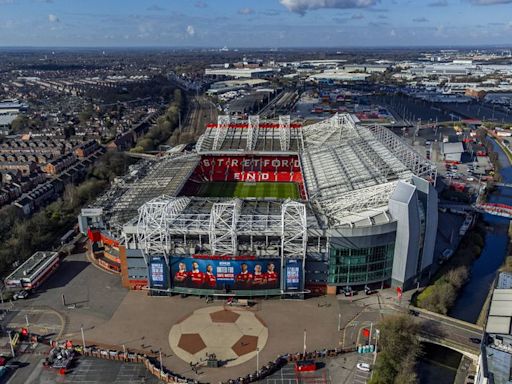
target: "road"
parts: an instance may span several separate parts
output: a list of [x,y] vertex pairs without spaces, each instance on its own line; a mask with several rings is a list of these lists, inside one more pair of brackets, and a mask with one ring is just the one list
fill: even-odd
[[455,319],[419,310],[418,311],[419,315],[416,319],[421,323],[421,332],[422,336],[433,341],[437,339],[444,343],[451,346],[468,352],[478,356],[480,352],[480,345],[471,341],[471,338],[482,339],[483,330],[481,327]]
[[[54,275],[44,283],[26,300],[20,300],[12,303],[6,302],[2,307],[10,309],[2,325],[18,330],[29,319],[30,329],[55,338],[75,338],[79,337],[81,325],[88,332],[110,319],[128,292],[120,286],[119,276],[98,270],[96,266],[88,261],[84,253],[70,255],[64,259]],[[41,383],[55,382],[55,375],[52,380],[44,381],[39,380],[39,376],[33,373],[41,361],[41,355],[33,354],[23,354],[16,360],[22,363],[22,367],[18,368],[9,379],[8,384]],[[49,349],[40,344],[44,353]]]
[[[353,307],[360,308],[350,322],[343,328],[342,337],[342,347],[356,346],[365,342],[362,338],[362,328],[375,329],[382,316],[409,312],[408,300],[404,298],[402,302],[398,302],[395,295],[391,294],[387,289],[375,295],[367,296],[355,296],[351,305],[350,300],[339,295],[341,311]],[[417,315],[413,317],[420,326],[422,338],[431,339],[462,350],[475,355],[479,355],[479,345],[472,342],[470,338],[482,339],[483,330],[480,326],[420,309],[414,308]]]

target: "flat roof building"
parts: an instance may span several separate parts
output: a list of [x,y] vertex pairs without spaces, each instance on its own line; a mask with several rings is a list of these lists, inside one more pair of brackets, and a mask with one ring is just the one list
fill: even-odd
[[512,372],[512,332],[511,328],[512,318],[512,273],[504,272],[500,272],[497,283],[492,295],[485,330],[486,337],[484,339],[479,365],[475,379],[475,384],[483,384],[487,383],[500,384],[510,383],[510,372]]
[[233,68],[211,69],[207,68],[205,71],[205,75],[208,76],[232,77],[235,78],[258,78],[270,76],[274,73],[274,69],[264,68]]
[[39,251],[35,253],[21,265],[10,275],[5,280],[6,287],[11,288],[18,288],[28,290],[35,288],[41,284],[59,265],[59,258],[57,252]]
[[464,148],[462,143],[460,142],[456,142],[458,143],[442,143],[442,153],[445,161],[448,161],[460,163],[462,154],[464,152]]

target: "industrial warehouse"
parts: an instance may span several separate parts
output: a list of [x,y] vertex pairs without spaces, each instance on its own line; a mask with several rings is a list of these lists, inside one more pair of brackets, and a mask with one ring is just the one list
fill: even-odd
[[430,275],[437,229],[436,167],[383,126],[363,126],[351,114],[336,114],[331,118],[308,126],[292,123],[288,116],[281,116],[278,121],[260,121],[258,116],[249,116],[248,121],[231,122],[229,116],[219,116],[218,123],[209,125],[192,152],[171,151],[162,158],[145,159],[133,166],[126,176],[117,180],[109,191],[79,215],[80,230],[89,237],[89,249],[101,266],[120,273],[123,285],[132,289],[149,289],[156,294],[234,295],[239,296],[302,296],[307,292],[336,294],[343,287],[360,288],[365,286],[410,288]]

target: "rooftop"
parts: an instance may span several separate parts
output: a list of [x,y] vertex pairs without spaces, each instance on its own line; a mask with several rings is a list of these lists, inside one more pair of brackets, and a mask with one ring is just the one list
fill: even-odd
[[146,160],[142,162],[125,177],[117,180],[113,188],[110,189],[95,202],[93,206],[102,208],[113,229],[120,230],[125,223],[137,215],[138,208],[148,201],[160,195],[177,195],[180,190],[199,162],[199,157],[196,155],[180,155],[169,156],[160,161]]
[[290,122],[289,117],[281,116],[278,123],[259,123],[259,116],[251,116],[246,123],[231,123],[228,116],[220,116],[218,124],[210,125],[196,145],[198,154],[176,154],[157,160],[147,160],[136,165],[128,175],[118,180],[110,190],[95,202],[94,207],[102,207],[105,213],[104,218],[108,224],[108,230],[121,232],[124,224],[131,229],[143,209],[165,209],[166,216],[172,208],[172,219],[169,225],[169,232],[175,234],[201,234],[208,233],[211,218],[215,209],[224,203],[230,204],[236,223],[237,232],[244,234],[271,234],[280,232],[284,202],[276,199],[221,199],[177,197],[184,184],[192,174],[203,154],[230,155],[243,155],[248,153],[256,155],[278,155],[293,154],[299,156],[305,184],[309,198],[305,205],[308,230],[317,230],[327,225],[331,227],[364,227],[389,223],[394,221],[388,210],[389,199],[400,183],[411,183],[415,176],[435,182],[437,168],[390,131],[380,126],[370,127],[358,125],[351,115],[343,114],[313,125],[304,127]]
[[25,278],[30,279],[36,275],[56,258],[59,256],[56,252],[39,251],[35,253],[15,270],[12,274],[7,277],[6,280],[17,280]]

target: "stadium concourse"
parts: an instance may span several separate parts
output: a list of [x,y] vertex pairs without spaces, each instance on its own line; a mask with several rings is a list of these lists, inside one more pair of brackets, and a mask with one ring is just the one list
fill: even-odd
[[328,120],[306,126],[291,122],[289,116],[281,116],[278,121],[259,122],[259,116],[250,116],[247,121],[230,122],[230,116],[219,116],[217,124],[209,124],[192,152],[171,151],[160,159],[142,160],[92,205],[81,212],[79,219],[80,230],[89,237],[90,251],[102,266],[120,273],[123,285],[132,289],[148,289],[154,295],[184,294],[214,296],[276,296],[301,298],[308,293],[335,293],[342,287],[379,287],[395,286],[407,289],[430,274],[437,227],[436,167],[383,126],[363,126],[350,114],[338,114]]

